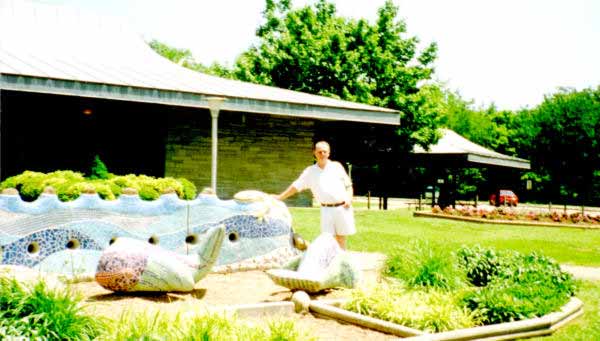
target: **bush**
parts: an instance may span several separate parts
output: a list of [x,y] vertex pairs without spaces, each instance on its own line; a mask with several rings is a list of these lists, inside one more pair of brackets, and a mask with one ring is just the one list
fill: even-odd
[[98,155],[96,155],[92,163],[92,166],[90,172],[90,176],[89,178],[93,180],[96,179],[107,179],[111,176],[110,175],[106,166],[100,159]]
[[190,200],[194,199],[197,193],[195,185],[186,179],[181,178],[175,179],[170,177],[156,178],[144,175],[133,175],[117,176],[107,173],[108,178],[104,179],[96,178],[97,179],[85,178],[81,173],[69,171],[57,171],[46,174],[37,172],[25,171],[24,173],[8,178],[0,184],[0,189],[13,188],[18,190],[24,201],[31,201],[36,200],[47,186],[53,186],[60,200],[65,201],[73,201],[83,193],[97,193],[102,199],[113,200],[120,196],[124,188],[130,187],[136,189],[143,200],[154,200],[164,193],[175,192],[180,199]]
[[43,282],[36,283],[32,288],[25,288],[14,279],[0,277],[0,338],[5,339],[18,338],[62,340],[91,340],[97,337],[104,329],[104,321],[93,316],[83,313],[79,298],[74,298],[69,291],[49,290]]
[[[558,309],[568,301],[575,291],[575,285],[571,275],[562,271],[556,262],[544,256],[533,253],[529,255],[522,255],[515,252],[502,254],[498,254],[491,250],[478,249],[477,256],[470,259],[478,259],[477,266],[470,267],[478,274],[485,273],[487,285],[464,296],[463,301],[468,308],[482,312],[482,319],[485,324],[490,324],[506,322],[541,316]],[[493,266],[488,267],[489,259],[495,259]],[[484,255],[495,254],[493,258]]]
[[384,274],[396,278],[403,280],[410,287],[430,287],[444,289],[454,289],[466,286],[466,281],[463,273],[456,262],[454,261],[455,257],[439,248],[432,247],[429,243],[417,240],[410,243],[406,249],[398,248],[392,251],[386,262]]
[[460,266],[465,270],[467,278],[471,284],[480,287],[486,286],[500,271],[508,267],[514,255],[508,252],[500,253],[492,249],[484,249],[479,246],[472,247],[474,248],[463,247],[458,250],[457,254]]

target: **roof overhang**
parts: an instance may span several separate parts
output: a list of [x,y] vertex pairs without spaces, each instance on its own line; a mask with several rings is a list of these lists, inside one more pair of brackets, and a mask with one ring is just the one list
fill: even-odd
[[284,89],[216,77],[187,69],[156,54],[140,36],[120,21],[86,12],[78,8],[59,6],[24,0],[0,0],[0,90],[8,90],[151,103],[200,108],[208,108],[207,97],[222,97],[226,99],[221,110],[318,119],[396,125],[400,125],[400,111]]
[[530,162],[527,160],[499,153],[476,144],[468,140],[449,129],[440,129],[442,136],[437,144],[430,146],[429,150],[425,150],[421,147],[415,146],[410,158],[413,163],[424,165],[433,165],[441,167],[454,168],[500,167],[503,167],[527,170],[531,169]]
[[[18,75],[0,74],[0,90],[6,90],[83,97],[148,103],[209,109],[207,99],[215,95],[126,86],[36,77]],[[225,100],[221,110],[236,112],[241,112],[327,120],[336,120],[389,125],[400,125],[400,115],[382,112],[359,110],[335,107],[328,107],[248,98],[232,97],[223,96]]]

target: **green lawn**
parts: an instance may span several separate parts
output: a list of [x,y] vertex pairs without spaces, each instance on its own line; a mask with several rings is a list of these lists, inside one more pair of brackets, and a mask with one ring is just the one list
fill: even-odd
[[[370,210],[356,210],[355,214],[358,233],[349,238],[348,248],[357,251],[380,252],[388,255],[394,247],[401,247],[409,240],[422,239],[454,251],[462,245],[478,245],[500,249],[510,249],[525,253],[538,252],[553,258],[562,264],[567,264],[600,267],[600,230],[584,230],[580,229],[480,224],[432,218],[414,218],[412,212],[404,209],[386,211]],[[550,337],[537,338],[544,341],[557,340],[600,340],[600,282],[580,281],[576,295],[584,302],[584,315],[559,330]],[[319,208],[291,208],[294,229],[310,242],[320,233]]]
[[[593,266],[600,267],[600,229],[592,230],[561,228],[480,224],[432,218],[416,218],[406,208],[386,211],[372,210],[356,210],[355,214],[358,233],[349,238],[348,245],[350,250],[388,253],[395,247],[400,247],[408,241],[415,239],[421,239],[438,244],[453,251],[462,245],[478,245],[500,249],[511,249],[524,253],[539,252],[555,259],[562,264]],[[319,210],[315,208],[291,208],[294,229],[308,240],[314,239],[320,232]]]

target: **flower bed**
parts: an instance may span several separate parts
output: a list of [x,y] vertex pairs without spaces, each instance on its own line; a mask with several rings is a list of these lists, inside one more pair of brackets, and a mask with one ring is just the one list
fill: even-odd
[[502,207],[490,209],[484,208],[478,208],[470,206],[462,206],[457,208],[447,207],[442,209],[438,206],[434,206],[429,214],[426,212],[415,212],[415,216],[431,216],[465,218],[464,220],[468,220],[484,222],[488,221],[501,223],[504,222],[514,222],[533,223],[534,225],[545,224],[553,224],[591,226],[595,225],[600,227],[600,214],[594,214],[578,212],[540,211],[526,210],[508,207]]

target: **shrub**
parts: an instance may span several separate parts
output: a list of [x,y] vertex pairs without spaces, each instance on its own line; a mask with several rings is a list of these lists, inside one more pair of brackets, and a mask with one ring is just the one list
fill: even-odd
[[431,287],[443,289],[453,289],[465,286],[464,274],[455,261],[455,257],[439,248],[432,247],[429,243],[417,240],[410,243],[406,249],[398,248],[392,251],[386,262],[384,273],[389,276],[403,280],[410,287]]
[[182,198],[188,200],[190,200],[194,199],[197,195],[197,190],[195,185],[190,181],[184,178],[177,178],[178,181],[182,184],[183,188],[183,194]]
[[[489,272],[487,261],[493,258],[484,256],[476,258],[483,261],[472,263],[477,265],[472,269],[479,269],[486,274],[487,285],[475,291],[466,294],[463,300],[464,304],[471,309],[482,312],[482,320],[487,324],[507,322],[540,316],[556,310],[566,303],[575,292],[575,285],[571,275],[562,271],[556,262],[546,257],[533,253],[529,255],[523,255],[516,253],[497,254],[497,260],[491,268],[495,269]],[[494,254],[493,250],[483,250],[483,254]]]
[[467,247],[460,248],[457,253],[459,264],[464,270],[467,278],[471,284],[481,287],[487,285],[499,272],[508,267],[514,255],[509,252],[501,253],[492,249],[484,249],[478,245],[471,248]]
[[89,178],[93,180],[96,179],[108,179],[110,178],[110,174],[105,164],[101,160],[98,155],[95,155],[90,172],[90,176]]
[[44,282],[39,282],[31,288],[25,288],[14,279],[10,279],[3,276],[0,279],[0,338],[7,339],[19,337],[34,339],[73,340],[90,340],[95,338],[103,331],[105,326],[104,321],[93,316],[85,314],[82,310],[79,298],[74,298],[68,290],[49,290]]
[[143,200],[155,200],[161,195],[172,190],[182,199],[190,200],[195,198],[197,192],[194,184],[187,180],[182,178],[175,179],[170,177],[156,178],[144,175],[133,175],[117,176],[110,174],[109,179],[86,179],[83,174],[71,171],[57,171],[46,174],[37,172],[25,171],[24,173],[8,178],[0,184],[0,190],[7,188],[17,188],[23,200],[30,201],[37,199],[46,186],[53,186],[60,200],[65,201],[73,201],[83,193],[96,193],[105,200],[113,200],[120,196],[124,188],[130,187],[136,189]]

